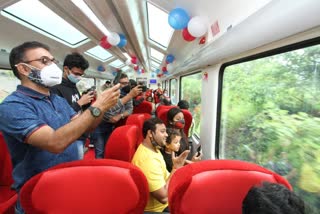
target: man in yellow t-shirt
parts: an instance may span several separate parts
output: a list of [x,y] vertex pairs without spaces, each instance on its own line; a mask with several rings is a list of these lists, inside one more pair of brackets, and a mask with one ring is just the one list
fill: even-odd
[[160,147],[165,145],[166,137],[167,139],[166,127],[164,123],[158,118],[152,118],[144,122],[143,128],[143,132],[144,140],[140,145],[137,150],[133,158],[132,163],[141,169],[145,175],[147,179],[149,187],[150,194],[148,203],[144,211],[155,212],[162,212],[167,209],[168,205],[168,185],[172,174],[179,168],[183,166],[187,157],[190,151],[187,150],[177,157],[172,156],[173,166],[171,173],[168,172],[162,155],[159,149]]

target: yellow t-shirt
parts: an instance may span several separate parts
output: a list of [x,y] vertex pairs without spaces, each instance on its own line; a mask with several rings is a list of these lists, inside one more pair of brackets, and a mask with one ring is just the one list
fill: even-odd
[[[132,163],[141,169],[145,175],[147,179],[150,193],[159,189],[165,185],[167,180],[169,176],[169,173],[166,168],[165,162],[161,153],[158,149],[157,152],[152,151],[146,147],[142,144],[140,144],[132,160]],[[145,211],[156,212],[162,212],[169,204],[162,204],[155,198],[150,194],[149,196],[149,200],[145,209]]]

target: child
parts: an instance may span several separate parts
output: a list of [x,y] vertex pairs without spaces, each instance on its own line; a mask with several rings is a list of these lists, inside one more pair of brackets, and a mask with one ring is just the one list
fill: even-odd
[[166,140],[166,144],[165,147],[163,147],[161,151],[163,156],[166,163],[166,167],[169,172],[171,172],[173,163],[172,162],[172,153],[174,152],[178,152],[180,147],[181,133],[176,129],[171,128],[167,128],[167,132],[168,136]]

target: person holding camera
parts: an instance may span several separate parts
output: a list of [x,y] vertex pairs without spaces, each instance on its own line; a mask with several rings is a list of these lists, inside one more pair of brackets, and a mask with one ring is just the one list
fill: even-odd
[[132,114],[133,108],[133,102],[132,100],[142,92],[141,86],[137,86],[131,89],[130,83],[128,77],[125,73],[118,71],[117,75],[112,83],[115,85],[120,83],[120,96],[116,105],[112,108],[105,112],[103,119],[99,125],[94,132],[95,140],[94,144],[95,152],[95,157],[98,159],[104,158],[105,145],[115,127],[116,123]]
[[[78,83],[83,75],[85,70],[89,67],[89,63],[83,56],[78,53],[73,53],[66,56],[63,65],[63,77],[61,83],[50,88],[50,92],[58,95],[59,96],[64,98],[74,110],[76,112],[80,113],[87,109],[93,100],[95,96],[94,90],[91,90],[87,93],[81,96],[75,84]],[[86,139],[89,135],[85,133],[78,139],[79,143],[79,154],[81,158],[83,158],[84,152],[84,147]]]

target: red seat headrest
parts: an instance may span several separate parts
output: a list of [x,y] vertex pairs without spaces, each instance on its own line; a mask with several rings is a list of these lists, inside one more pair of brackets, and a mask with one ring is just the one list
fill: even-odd
[[261,184],[264,181],[282,184],[292,191],[292,186],[282,177],[271,171],[252,163],[235,160],[208,160],[190,164],[176,171],[173,175],[170,182],[168,192],[170,212],[174,214],[179,213],[190,213],[205,214],[214,212],[221,214],[242,214],[242,202],[250,188],[255,185]]
[[131,162],[132,159],[136,150],[138,137],[138,127],[133,125],[125,125],[119,127],[114,130],[113,131],[106,144],[105,148],[104,157],[106,158],[120,160],[124,161]]
[[118,213],[142,213],[147,203],[149,193],[147,181],[143,173],[136,167],[130,163],[116,160],[104,159],[86,161],[82,160],[58,165],[31,178],[22,188],[20,192],[21,205],[26,212],[34,214],[41,213],[59,213],[63,214],[70,213],[93,213],[97,214]]

